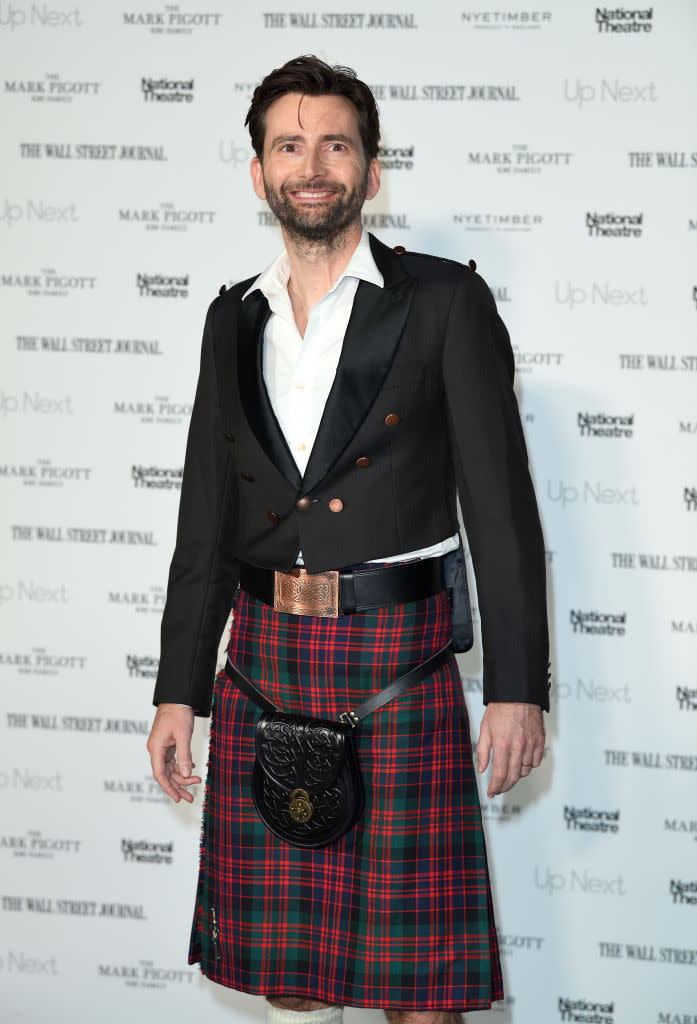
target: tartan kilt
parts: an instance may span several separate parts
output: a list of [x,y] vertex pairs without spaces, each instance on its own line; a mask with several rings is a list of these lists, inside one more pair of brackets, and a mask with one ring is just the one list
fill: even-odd
[[[420,1010],[477,1010],[504,996],[467,712],[455,655],[436,672],[361,722],[356,733],[358,757],[365,784],[365,809],[356,826],[331,845],[318,849],[295,848],[270,832],[257,815],[250,790],[256,723],[262,712],[221,671],[214,689],[197,892],[188,961],[214,982],[248,993],[291,995],[347,1006]],[[282,710],[333,719],[442,647],[451,636],[451,614],[446,591],[425,599],[330,619],[277,612],[240,589],[234,603],[228,655]]]

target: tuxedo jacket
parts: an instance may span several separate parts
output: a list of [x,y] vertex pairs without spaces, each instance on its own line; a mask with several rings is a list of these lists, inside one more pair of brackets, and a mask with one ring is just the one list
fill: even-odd
[[305,472],[300,474],[271,407],[263,376],[263,334],[271,310],[259,289],[241,300],[255,278],[241,282],[212,301],[205,320],[199,377],[187,442],[176,538],[161,629],[161,655],[153,702],[189,703],[199,715],[209,715],[218,645],[238,585],[240,561],[289,572],[301,550],[306,570],[313,573],[423,548],[458,532],[457,492],[475,571],[482,632],[484,701],[525,701],[549,708],[545,550],[513,383],[514,363],[509,337],[485,280],[459,262],[390,249],[370,235],[372,252],[385,286],[359,281],[337,369]]

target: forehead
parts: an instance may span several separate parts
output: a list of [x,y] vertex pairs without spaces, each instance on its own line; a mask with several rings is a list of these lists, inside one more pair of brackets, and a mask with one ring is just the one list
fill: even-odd
[[351,102],[343,97],[335,95],[310,96],[299,93],[289,93],[280,97],[272,103],[267,112],[265,122],[266,129],[265,140],[269,142],[281,134],[307,137],[329,134],[343,134],[359,138],[359,132],[356,111]]

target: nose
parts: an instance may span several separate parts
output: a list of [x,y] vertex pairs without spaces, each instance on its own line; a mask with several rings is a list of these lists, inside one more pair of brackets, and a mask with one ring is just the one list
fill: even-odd
[[320,149],[308,145],[303,155],[302,165],[300,170],[301,176],[307,180],[311,180],[315,177],[320,176],[323,172],[324,166]]

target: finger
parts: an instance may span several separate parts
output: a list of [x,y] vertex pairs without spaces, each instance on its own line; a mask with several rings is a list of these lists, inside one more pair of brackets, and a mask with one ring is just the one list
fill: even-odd
[[184,787],[193,785],[200,784],[202,780],[199,776],[193,776],[185,777],[175,770],[169,775],[170,779],[175,785]]
[[190,747],[190,742],[187,736],[180,735],[176,737],[176,757],[179,773],[185,777],[189,777],[194,766],[192,759]]
[[521,778],[527,777],[531,772],[535,764],[535,755],[534,748],[526,748],[523,753],[520,768],[521,768],[520,775]]
[[179,802],[180,797],[179,792],[170,781],[169,776],[168,763],[166,759],[167,748],[156,748],[151,753],[151,761],[153,777],[167,795],[171,797],[175,802]]
[[491,735],[487,725],[483,720],[480,730],[480,734],[476,749],[477,761],[477,769],[480,774],[484,772],[488,766],[490,757],[491,747]]
[[509,768],[510,750],[502,746],[498,746],[494,745],[493,752],[492,772],[487,793],[490,798],[497,795],[504,791],[504,786],[509,773]]

